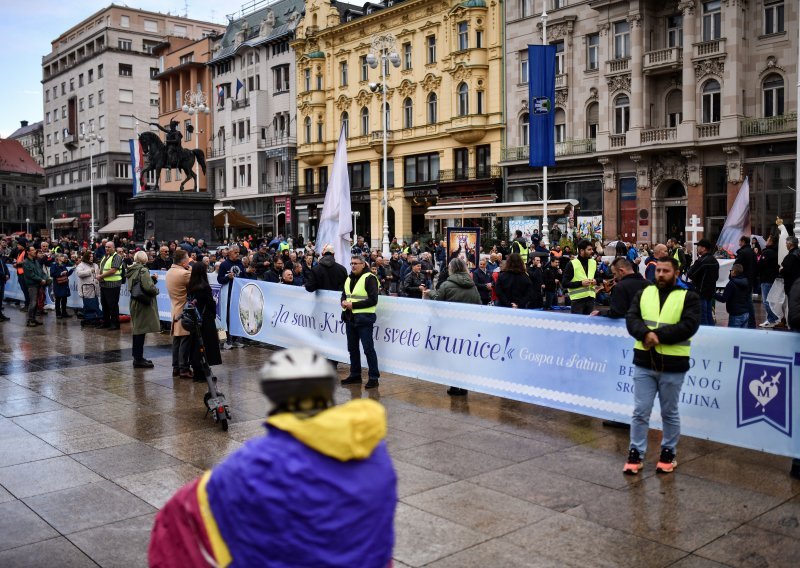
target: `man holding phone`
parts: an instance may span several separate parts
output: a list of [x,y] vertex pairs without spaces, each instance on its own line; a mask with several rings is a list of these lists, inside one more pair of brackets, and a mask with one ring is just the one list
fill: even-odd
[[[232,283],[234,279],[245,272],[245,268],[239,256],[240,252],[238,245],[234,245],[230,247],[226,260],[222,261],[218,270],[218,283],[223,286]],[[224,348],[229,349],[236,347],[243,347],[243,345],[237,341],[228,332]],[[231,294],[228,294],[227,307],[228,318],[230,316],[230,302]]]

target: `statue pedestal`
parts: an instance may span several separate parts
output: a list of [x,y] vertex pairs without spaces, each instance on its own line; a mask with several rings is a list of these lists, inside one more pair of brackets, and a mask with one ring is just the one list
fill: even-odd
[[181,240],[185,235],[211,242],[216,241],[213,224],[215,198],[210,193],[159,191],[144,191],[129,199],[133,208],[134,220],[133,238],[137,242],[141,242],[153,235],[157,241]]

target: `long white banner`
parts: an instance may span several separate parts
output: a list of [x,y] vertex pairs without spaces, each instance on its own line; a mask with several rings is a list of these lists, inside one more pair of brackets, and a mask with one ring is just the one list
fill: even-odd
[[[632,356],[633,342],[622,321],[565,314],[417,300],[381,296],[374,335],[380,370],[606,419],[629,422],[633,407]],[[800,403],[793,399],[800,363],[800,335],[794,333],[702,327],[692,342],[691,370],[687,373],[680,401],[682,428],[687,435],[788,456],[800,456]],[[282,347],[306,345],[335,360],[348,362],[345,327],[340,317],[339,295],[332,292],[307,293],[302,287],[236,280],[232,292],[230,326],[231,334]],[[653,414],[654,426],[661,426],[658,407]]]

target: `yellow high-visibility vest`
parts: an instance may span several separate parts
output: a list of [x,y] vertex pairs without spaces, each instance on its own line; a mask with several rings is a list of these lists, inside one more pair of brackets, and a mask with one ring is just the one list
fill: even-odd
[[[643,320],[650,329],[655,330],[661,327],[678,323],[682,315],[687,290],[677,289],[671,291],[663,306],[660,305],[659,291],[657,286],[652,285],[645,288],[640,299],[640,312]],[[681,356],[689,357],[691,339],[677,344],[659,344],[654,347],[656,352],[662,355]],[[634,348],[641,350],[648,350],[641,341],[636,341]]]
[[[366,289],[366,282],[368,277],[377,278],[370,271],[365,269],[364,273],[357,280],[351,292],[350,284],[351,280],[349,276],[346,280],[344,287],[344,291],[346,296],[347,301],[353,302],[362,301],[368,299],[368,295]],[[354,309],[352,310],[353,314],[364,313],[375,313],[377,305],[366,308]]]
[[[578,259],[574,259],[569,262],[571,262],[573,269],[573,278],[572,282],[581,282],[588,279],[594,280],[596,272],[597,264],[594,259],[588,259],[588,276],[583,267]],[[576,300],[589,297],[593,298],[597,297],[593,286],[591,285],[586,287],[582,286],[568,289],[569,296],[571,300]]]

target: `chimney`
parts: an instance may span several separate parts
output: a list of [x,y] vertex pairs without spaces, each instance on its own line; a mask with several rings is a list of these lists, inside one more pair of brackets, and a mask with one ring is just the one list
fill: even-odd
[[27,120],[22,120],[21,122],[20,120],[21,127],[27,127],[28,125],[29,124]]

